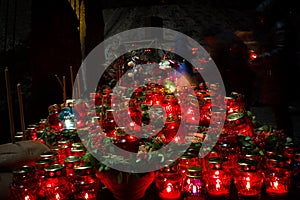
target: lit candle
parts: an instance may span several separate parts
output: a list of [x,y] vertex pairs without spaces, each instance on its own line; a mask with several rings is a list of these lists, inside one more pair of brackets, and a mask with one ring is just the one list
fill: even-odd
[[288,193],[290,188],[292,179],[291,176],[291,171],[288,170],[288,165],[285,164],[288,162],[288,158],[283,156],[274,155],[269,157],[267,161],[269,165],[268,165],[266,170],[265,171],[265,178],[266,190],[267,194],[272,195],[277,195],[281,194],[284,195]]
[[239,167],[234,178],[234,182],[238,192],[239,196],[254,197],[259,197],[261,192],[263,181],[263,179],[262,172],[257,168],[258,162],[254,160],[248,159],[240,159],[238,163]]
[[209,195],[211,196],[215,196],[228,195],[229,193],[231,182],[232,175],[228,172],[230,171],[225,171],[222,166],[223,162],[221,158],[217,158],[216,157],[208,159],[208,168],[207,173],[205,177],[207,183],[206,186]]
[[159,195],[160,199],[167,200],[176,199],[180,199],[181,195],[180,189],[179,191],[177,188],[177,190],[173,187],[172,183],[167,183],[167,185],[165,189],[161,192],[159,192]]
[[92,166],[88,165],[82,165],[80,166],[76,166],[74,167],[75,175],[73,179],[73,184],[75,189],[74,196],[75,199],[96,200],[97,198],[99,187],[99,180],[96,176]]
[[181,176],[179,172],[178,163],[176,162],[172,162],[171,164],[166,166],[158,171],[155,178],[155,182],[156,186],[160,199],[165,200],[177,200],[181,198],[181,186],[182,180]]

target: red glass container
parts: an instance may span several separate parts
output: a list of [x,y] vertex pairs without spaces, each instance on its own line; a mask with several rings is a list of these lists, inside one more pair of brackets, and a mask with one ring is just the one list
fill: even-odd
[[264,178],[263,177],[263,172],[256,166],[258,166],[258,162],[254,160],[248,159],[240,159],[238,162],[238,166],[234,174],[234,183],[238,193],[240,199],[243,199],[251,197],[251,198],[260,199],[261,195],[262,187]]
[[58,116],[61,111],[61,107],[57,104],[53,104],[48,107],[48,116],[47,118],[50,129],[59,130],[57,131],[61,130],[62,126],[61,122],[59,121]]
[[37,131],[35,127],[28,127],[27,130],[27,135],[29,140],[35,140],[33,141],[37,140]]
[[244,95],[240,94],[241,93],[232,92],[230,96],[226,97],[225,96],[225,100],[227,108],[227,113],[229,114],[233,113],[237,113],[242,112],[240,113],[245,113],[246,109],[245,108],[245,104]]
[[205,179],[207,191],[209,196],[214,197],[218,197],[223,196],[228,198],[229,196],[231,183],[232,177],[231,173],[222,167],[223,160],[220,158],[213,157],[215,158],[212,158],[208,159],[208,169],[205,175]]
[[[44,168],[49,166],[49,165],[53,164],[54,160],[50,158],[42,158],[38,160],[35,163],[36,177],[38,181],[39,186],[41,189],[44,183],[45,173]],[[40,190],[39,194],[39,198],[44,198],[44,194],[43,190]]]
[[44,193],[47,200],[55,200],[59,199],[60,200],[68,200],[71,196],[72,191],[71,190],[70,184],[66,176],[65,167],[64,165],[60,164],[54,164],[47,167],[45,167],[45,180],[42,189]]
[[253,136],[253,129],[252,125],[248,122],[247,118],[244,113],[238,112],[240,113],[234,113],[227,115],[225,123],[225,131],[229,134],[234,134],[236,135],[241,134],[245,136]]
[[211,114],[213,113],[211,113],[212,103],[212,98],[210,97],[204,97],[200,105],[200,125],[209,126],[211,118]]
[[102,125],[105,133],[109,134],[109,132],[114,131],[117,125],[114,119],[114,114],[113,116],[114,110],[112,109],[108,109],[110,110],[106,110],[105,116],[103,120]]
[[66,167],[66,175],[67,177],[72,179],[73,178],[75,173],[74,168],[75,166],[79,166],[81,162],[81,157],[77,156],[69,156],[64,159],[64,164]]
[[13,200],[35,200],[38,198],[38,194],[40,189],[38,182],[35,175],[35,170],[34,166],[23,166],[13,170],[13,179],[10,185],[9,186]]
[[59,140],[58,142],[57,140],[57,145],[62,146],[66,148],[66,156],[70,156],[71,154],[71,150],[73,142],[72,140]]
[[86,153],[86,148],[82,146],[80,147],[72,147],[71,150],[71,156],[77,156],[81,157],[85,155]]
[[276,196],[281,195],[287,195],[291,187],[292,179],[292,174],[289,168],[288,158],[281,156],[275,155],[270,157],[267,161],[267,168],[265,171],[265,180],[266,192],[267,194]]
[[199,157],[195,154],[193,154],[189,153],[191,154],[186,154],[182,155],[179,159],[178,157],[178,163],[179,171],[183,177],[184,177],[187,172],[188,168],[194,166],[200,166],[200,162]]
[[121,136],[116,136],[116,138],[117,139],[113,140],[113,144],[122,149],[126,151],[137,153],[139,149],[139,139],[133,136],[129,135],[123,135]]
[[100,183],[98,178],[96,177],[95,172],[92,167],[93,166],[74,166],[75,174],[73,181],[72,180],[75,191],[73,192],[74,198],[75,199],[77,199],[96,200],[98,195],[99,189],[99,185]]
[[57,157],[58,163],[63,164],[64,162],[64,160],[67,156],[67,151],[66,146],[55,145],[50,147],[50,151],[55,152],[57,153]]
[[224,160],[223,167],[229,170],[231,170],[235,168],[238,162],[240,151],[239,145],[238,144],[237,135],[233,134],[221,134],[218,141],[216,145],[216,148],[218,152],[220,158]]
[[184,200],[195,200],[193,199],[201,200],[205,200],[207,195],[205,183],[204,179],[202,175],[202,168],[198,166],[191,166],[193,167],[189,167],[187,172],[184,177],[183,182],[182,194],[184,198]]
[[46,119],[40,119],[39,124],[39,130],[44,130],[46,127],[48,123],[48,120]]
[[58,153],[50,150],[48,151],[46,151],[40,154],[40,158],[48,158],[53,160],[53,163],[58,163]]
[[161,169],[156,173],[155,180],[156,187],[159,195],[159,198],[163,200],[178,200],[181,198],[182,178],[178,167],[177,162],[174,162],[169,165]]

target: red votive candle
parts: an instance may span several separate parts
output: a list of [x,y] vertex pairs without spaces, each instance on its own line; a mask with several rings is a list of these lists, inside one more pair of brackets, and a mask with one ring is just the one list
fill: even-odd
[[263,175],[262,171],[257,168],[258,164],[258,162],[254,160],[248,159],[240,159],[238,162],[238,166],[236,170],[234,178],[234,182],[238,192],[238,194],[241,199],[249,197],[251,197],[259,199],[261,195],[262,186],[263,182]]
[[182,177],[179,172],[177,162],[174,162],[170,164],[170,165],[163,168],[157,172],[155,179],[156,188],[157,188],[160,199],[165,200],[177,200],[181,198],[181,191]]
[[230,186],[231,184],[232,176],[230,172],[223,169],[222,165],[223,161],[221,158],[215,158],[217,157],[208,159],[208,169],[206,175],[205,173],[206,186],[209,196],[224,196],[229,195]]
[[67,178],[66,177],[65,166],[61,164],[54,164],[47,167],[45,167],[45,180],[42,188],[44,193],[47,200],[55,200],[59,199],[62,200],[66,200],[70,198],[72,193],[70,185]]
[[92,167],[93,166],[76,166],[74,167],[75,175],[73,181],[72,180],[75,190],[73,194],[74,194],[74,199],[97,200],[97,197],[100,183],[98,178],[96,177],[95,172]]
[[17,200],[35,200],[37,199],[40,188],[38,184],[38,182],[35,175],[35,170],[34,166],[23,166],[16,169],[12,172],[13,174],[13,179],[10,185],[9,185],[12,197],[12,199]]
[[268,165],[267,169],[265,171],[265,177],[266,193],[269,195],[276,195],[274,196],[281,195],[286,195],[289,191],[291,185],[292,179],[290,170],[288,170],[289,164],[287,164],[288,160],[285,156],[274,155],[269,157],[267,161]]

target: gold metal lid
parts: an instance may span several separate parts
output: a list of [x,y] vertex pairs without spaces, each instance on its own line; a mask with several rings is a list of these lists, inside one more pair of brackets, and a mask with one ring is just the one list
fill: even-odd
[[69,156],[65,158],[64,161],[66,163],[68,163],[79,162],[81,158],[80,156]]
[[239,166],[241,171],[253,172],[258,170],[258,161],[251,159],[240,159],[238,160],[238,164]]
[[46,166],[44,170],[48,172],[53,172],[61,170],[65,168],[65,165],[61,164],[53,164],[51,165],[47,167]]
[[79,165],[78,166],[74,166],[74,170],[76,175],[79,176],[91,175],[95,173],[93,170],[93,167],[90,165],[82,165],[84,166]]
[[198,178],[202,177],[202,168],[198,166],[192,166],[188,168],[187,171],[186,176],[189,177],[194,178]]
[[226,120],[230,122],[242,119],[244,116],[244,114],[240,112],[238,113],[233,113],[228,115],[226,119],[228,119]]

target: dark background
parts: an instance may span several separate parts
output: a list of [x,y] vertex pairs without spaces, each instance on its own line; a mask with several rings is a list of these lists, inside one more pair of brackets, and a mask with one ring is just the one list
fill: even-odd
[[[74,64],[75,70],[91,49],[105,38],[122,31],[137,27],[148,26],[155,26],[162,22],[164,27],[180,31],[195,39],[202,45],[205,30],[213,30],[216,26],[224,30],[234,31],[241,30],[249,30],[253,23],[252,15],[255,8],[262,0],[183,0],[135,0],[117,0],[101,1],[94,0],[88,1],[68,0],[0,0],[0,117],[0,143],[10,142],[8,109],[7,104],[6,87],[4,75],[4,70],[7,66],[10,72],[15,127],[15,131],[21,131],[18,102],[16,87],[17,83],[21,83],[22,87],[25,116],[25,125],[35,123],[39,119],[47,117],[47,106],[50,102],[48,97],[41,98],[46,104],[41,105],[37,102],[32,100],[32,75],[37,72],[33,65],[41,64],[41,77],[53,74],[59,72],[60,77],[69,75],[69,64]],[[53,103],[60,103],[61,93],[59,83],[52,79],[47,83],[40,86],[39,90],[46,90],[51,86],[58,92],[53,94]],[[39,43],[38,37],[44,37],[47,32],[47,43]],[[67,21],[69,16],[78,17],[72,25]],[[262,117],[269,123],[270,117],[267,110]],[[49,50],[47,57],[40,57],[39,52]],[[38,42],[40,49],[32,51],[34,45],[33,41]],[[85,12],[80,11],[80,2],[85,4]],[[296,41],[298,53],[300,52],[299,37]],[[44,27],[38,29],[34,28],[37,22]],[[78,31],[67,34],[69,29],[74,31],[74,25]],[[56,17],[51,26],[47,21]],[[298,105],[299,100],[295,99],[291,104]],[[300,22],[298,13],[294,23]],[[153,16],[159,17],[163,21],[156,21]],[[33,64],[33,60],[39,59],[39,64]],[[60,61],[57,55],[63,55]],[[65,14],[71,11],[73,5],[73,13]],[[78,22],[82,21],[86,28]],[[61,41],[63,46],[58,46]],[[42,31],[37,34],[36,30]],[[79,41],[81,46],[77,47]],[[63,67],[58,65],[64,63]]]

